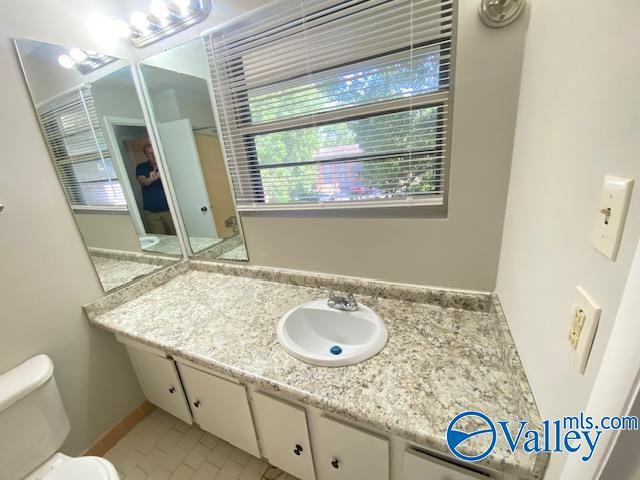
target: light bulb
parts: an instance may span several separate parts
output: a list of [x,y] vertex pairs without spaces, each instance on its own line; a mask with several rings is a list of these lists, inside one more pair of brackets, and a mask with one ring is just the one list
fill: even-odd
[[69,69],[73,68],[75,66],[75,62],[69,55],[63,54],[58,57],[58,63],[63,67]]
[[129,24],[122,20],[114,20],[112,26],[113,31],[114,35],[120,38],[128,38],[131,34],[131,30]]
[[138,30],[144,33],[149,31],[151,24],[148,19],[146,14],[140,11],[134,11],[130,17],[131,24]]
[[153,15],[159,20],[163,22],[167,20],[171,17],[171,13],[167,6],[163,0],[152,0],[150,4],[150,10]]
[[88,56],[82,49],[78,48],[73,48],[69,50],[69,55],[75,62],[80,63],[82,63],[87,60]]
[[180,10],[183,14],[189,11],[191,6],[191,0],[173,0],[174,5]]

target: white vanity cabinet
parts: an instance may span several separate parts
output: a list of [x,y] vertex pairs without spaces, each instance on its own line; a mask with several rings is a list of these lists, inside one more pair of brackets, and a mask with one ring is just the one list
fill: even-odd
[[306,414],[304,409],[256,391],[252,397],[254,418],[260,439],[263,456],[268,459],[271,464],[302,480],[315,480],[315,476],[311,445],[309,439]]
[[451,463],[446,462],[418,451],[410,450],[404,454],[404,468],[405,480],[490,480],[492,477],[463,468]]
[[323,415],[315,422],[312,436],[314,456],[318,474],[320,480],[389,480],[389,443],[387,439],[352,426],[346,425]]
[[398,437],[376,434],[328,416],[321,409],[310,406],[300,406],[264,393],[254,384],[244,385],[234,378],[209,371],[184,359],[174,359],[157,349],[118,337],[125,345],[145,396],[153,404],[190,424],[194,422],[204,430],[259,458],[264,457],[273,465],[302,480],[407,480],[515,480],[514,476],[474,466],[470,469],[457,464],[455,460],[447,461],[417,450],[405,440]]
[[191,415],[178,373],[173,359],[167,357],[161,352],[141,347],[133,347],[127,343],[126,348],[142,389],[147,399],[153,404],[189,424],[193,424]]
[[195,422],[204,430],[255,456],[260,457],[255,430],[249,405],[245,386],[240,384],[194,368],[179,361],[178,366],[180,373]]

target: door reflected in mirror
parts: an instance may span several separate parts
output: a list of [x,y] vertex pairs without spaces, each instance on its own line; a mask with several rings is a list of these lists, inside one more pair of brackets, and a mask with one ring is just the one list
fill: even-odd
[[22,39],[14,41],[26,80],[54,167],[104,289],[109,291],[175,262],[182,256],[164,185],[155,157],[128,61],[86,50]]
[[167,171],[192,252],[197,258],[246,261],[248,257],[235,206],[232,191],[218,134],[210,94],[210,77],[206,51],[201,38],[192,41],[149,58],[140,64],[141,75],[151,112],[160,138],[160,155],[167,166]]

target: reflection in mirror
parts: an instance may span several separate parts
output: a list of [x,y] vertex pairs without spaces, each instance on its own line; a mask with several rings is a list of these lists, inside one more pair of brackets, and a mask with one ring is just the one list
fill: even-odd
[[232,192],[217,131],[209,93],[210,81],[207,57],[202,39],[197,39],[147,59],[141,64],[142,78],[153,119],[156,124],[163,156],[193,254],[200,258],[246,261],[248,258],[233,199]]
[[77,48],[70,48],[18,38],[15,43],[44,137],[54,166],[104,290],[110,291],[178,260],[181,253],[158,166],[156,162],[128,61]]

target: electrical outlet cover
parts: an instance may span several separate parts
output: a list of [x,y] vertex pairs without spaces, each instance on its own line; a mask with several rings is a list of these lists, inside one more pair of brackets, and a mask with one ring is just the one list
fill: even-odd
[[576,307],[584,311],[586,316],[580,334],[576,348],[572,353],[575,357],[576,366],[579,374],[583,375],[585,370],[599,322],[601,313],[601,308],[582,287],[578,286],[576,289],[578,293],[572,314],[572,319]]

